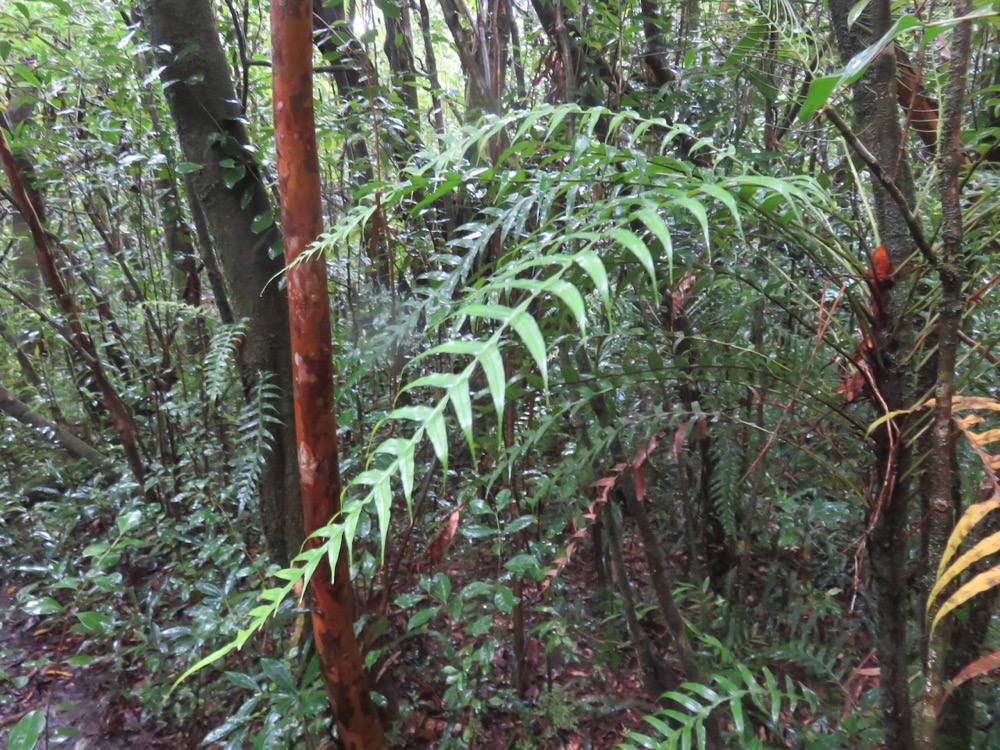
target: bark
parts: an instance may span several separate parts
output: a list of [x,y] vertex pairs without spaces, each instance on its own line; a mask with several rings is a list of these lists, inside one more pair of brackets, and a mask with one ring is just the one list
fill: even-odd
[[76,436],[65,427],[32,410],[29,406],[0,384],[0,410],[27,426],[39,432],[46,438],[63,448],[73,457],[85,460],[97,468],[104,468],[107,464],[107,459],[97,450]]
[[678,688],[676,679],[670,674],[665,664],[653,653],[651,645],[638,617],[628,573],[623,557],[621,533],[616,521],[614,509],[610,503],[604,503],[602,510],[604,526],[608,534],[608,544],[611,561],[618,581],[623,613],[635,653],[644,689],[649,696],[658,696],[667,691]]
[[226,287],[224,275],[220,267],[217,255],[214,249],[207,221],[203,211],[195,195],[190,175],[186,175],[184,179],[186,187],[187,198],[198,241],[200,258],[210,285],[220,320],[223,324],[230,325],[236,321],[229,299],[229,293]]
[[[341,493],[334,398],[332,341],[325,258],[321,253],[300,257],[322,230],[320,183],[312,97],[311,50],[312,17],[310,0],[273,0],[271,17],[273,56],[274,117],[280,193],[284,217],[288,272],[289,310],[294,367],[294,400],[305,531],[308,536],[339,515]],[[326,554],[310,579],[312,622],[321,671],[342,743],[349,750],[377,750],[388,747],[371,697],[359,645],[354,633],[355,601],[346,554],[341,553],[332,572]],[[312,538],[306,544],[321,545],[321,540]]]
[[[20,214],[15,211],[12,218],[13,235],[26,238],[18,241],[9,261],[8,272],[19,280],[19,286],[30,303],[37,307],[40,302],[41,278],[29,227]],[[45,351],[45,342],[39,334],[9,333],[6,321],[0,321],[0,337],[6,340],[19,364],[26,384],[47,395],[48,406],[56,420],[60,419],[59,407],[35,368],[30,355],[33,349]],[[14,159],[30,201],[34,206],[40,222],[45,225],[45,203],[41,192],[36,185],[33,161],[15,150]],[[31,103],[14,99],[8,102],[8,111],[0,113],[0,126],[8,132],[14,132],[15,127],[22,123],[30,123]]]
[[503,19],[506,27],[505,32],[511,51],[512,64],[514,71],[517,99],[515,107],[519,108],[523,107],[527,96],[527,90],[524,72],[524,58],[517,20],[508,3],[504,1],[503,6],[504,10]]
[[[38,265],[34,257],[34,248],[30,239],[19,243],[11,265],[15,274],[22,279],[27,288],[29,300],[36,304],[41,300],[38,293],[41,287],[41,282]],[[19,172],[22,176],[25,190],[31,203],[35,208],[39,220],[42,225],[46,224],[45,204],[40,190],[36,187],[32,160],[19,153],[15,153],[14,158]],[[8,111],[0,113],[0,126],[12,134],[17,124],[30,122],[30,106],[27,102],[19,103],[15,100],[8,102]],[[15,234],[30,234],[30,229],[19,213],[15,212],[13,219]]]
[[419,106],[416,71],[413,54],[412,26],[408,2],[397,2],[382,8],[386,27],[385,51],[393,78],[393,84],[410,114],[415,115],[419,110]]
[[[926,520],[930,559],[939,559],[956,518],[961,514],[960,483],[955,446],[956,432],[952,419],[952,401],[954,396],[958,346],[965,303],[963,288],[969,274],[964,242],[961,190],[962,168],[966,161],[961,142],[961,128],[970,55],[971,22],[963,22],[956,27],[951,48],[951,63],[945,94],[941,139],[938,155],[942,215],[939,275],[941,290],[936,334],[937,350],[934,421],[930,437],[929,482],[930,486],[929,511]],[[974,692],[969,685],[955,692],[945,705],[940,717],[934,715],[943,692],[947,675],[956,672],[975,656],[986,631],[984,618],[970,618],[964,623],[956,623],[956,618],[950,616],[929,639],[924,657],[924,697],[919,736],[920,746],[926,750],[970,747],[974,722]],[[955,14],[960,17],[970,13],[970,0],[957,0]],[[933,583],[928,572],[926,589]]]
[[276,223],[259,233],[252,231],[255,218],[272,212],[269,196],[252,153],[213,12],[209,0],[145,0],[142,18],[154,50],[184,159],[201,167],[188,176],[188,184],[201,213],[227,285],[234,318],[249,320],[249,333],[240,352],[239,365],[245,391],[249,395],[260,378],[272,378],[281,394],[278,410],[281,424],[271,427],[272,448],[263,469],[260,486],[262,524],[269,548],[277,560],[287,562],[298,552],[302,539],[302,517],[296,465],[290,345],[286,296],[276,278],[285,266]]
[[[854,86],[853,104],[859,137],[900,194],[894,198],[873,171],[875,214],[881,241],[895,269],[900,269],[891,288],[872,289],[879,309],[871,323],[873,349],[870,363],[874,380],[873,401],[880,405],[880,414],[912,406],[920,396],[914,370],[901,359],[914,343],[913,317],[904,314],[917,275],[901,267],[913,252],[914,239],[905,217],[914,203],[914,191],[907,161],[902,156],[902,134],[898,119],[895,60],[891,48],[877,58]],[[871,566],[873,603],[886,741],[888,750],[909,750],[914,747],[913,717],[909,694],[909,670],[912,645],[907,640],[907,624],[912,611],[905,565],[910,513],[914,491],[911,481],[913,420],[898,418],[889,421],[874,434],[874,495],[867,510],[869,530],[867,548]],[[830,11],[841,57],[845,63],[889,30],[891,16],[889,0],[873,0],[858,24],[847,26],[852,0],[831,0]]]
[[[626,83],[599,51],[584,43],[579,31],[570,19],[566,18],[565,9],[561,2],[552,3],[548,0],[532,0],[532,4],[546,34],[563,59],[567,83],[566,101],[578,101],[583,107],[604,104],[615,110],[621,96],[628,88]],[[601,83],[605,90],[601,92]]]
[[430,22],[430,15],[426,0],[419,0],[420,24],[425,56],[424,62],[431,85],[432,111],[431,117],[435,130],[439,137],[444,136],[444,109],[441,97],[441,87],[439,79],[436,58],[433,47],[433,41]]
[[[314,0],[314,42],[326,60],[331,63],[331,73],[340,96],[346,103],[366,107],[369,103],[369,91],[375,84],[376,69],[363,47],[354,35],[346,17],[343,0]],[[351,134],[346,143],[346,151],[350,169],[358,171],[351,174],[352,180],[358,185],[370,183],[374,176],[371,157],[357,118],[351,114],[344,124]]]
[[490,61],[486,47],[486,28],[478,26],[464,0],[439,0],[446,24],[450,30],[466,81],[466,95],[465,118],[466,122],[476,122],[484,113],[501,114],[501,103],[494,95],[494,88],[492,84]]

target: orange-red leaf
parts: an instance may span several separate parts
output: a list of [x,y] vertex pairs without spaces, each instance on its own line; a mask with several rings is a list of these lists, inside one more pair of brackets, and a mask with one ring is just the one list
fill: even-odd
[[884,246],[880,245],[875,250],[872,255],[872,278],[876,285],[881,288],[890,288],[894,282],[894,271],[892,261],[887,251]]
[[1000,668],[1000,651],[996,651],[972,662],[965,667],[952,679],[951,683],[943,695],[940,703],[935,709],[938,714],[944,703],[953,691],[970,679],[987,674]]

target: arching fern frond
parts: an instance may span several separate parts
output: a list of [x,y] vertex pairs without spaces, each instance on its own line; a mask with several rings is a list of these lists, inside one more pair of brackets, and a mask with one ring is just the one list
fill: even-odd
[[782,683],[766,666],[756,676],[744,664],[737,664],[731,673],[712,675],[707,684],[684,683],[677,690],[665,693],[662,698],[678,708],[668,707],[643,718],[656,732],[651,735],[635,732],[628,733],[628,742],[619,746],[624,750],[673,750],[677,748],[698,748],[702,750],[707,747],[707,723],[716,720],[723,710],[731,722],[733,740],[740,748],[766,748],[756,731],[762,725],[777,729],[782,714],[792,712],[801,702],[815,710],[816,700],[809,690],[795,684],[787,675]]
[[[669,143],[682,132],[659,119],[644,118],[634,113],[561,105],[512,114],[469,127],[440,153],[425,152],[416,157],[396,184],[381,186],[381,209],[409,212],[414,217],[444,196],[460,189],[477,198],[479,211],[448,246],[449,263],[423,277],[424,310],[412,320],[436,339],[409,363],[408,403],[391,410],[372,430],[373,437],[392,422],[391,437],[374,442],[364,468],[346,487],[341,514],[315,534],[324,544],[301,555],[280,577],[288,582],[309,574],[322,554],[336,560],[345,544],[349,552],[364,513],[376,517],[383,550],[387,539],[394,493],[398,490],[409,509],[413,497],[418,449],[426,438],[447,475],[450,454],[449,423],[454,420],[476,463],[479,436],[491,430],[476,425],[474,375],[486,380],[482,394],[500,421],[511,396],[508,379],[533,371],[539,392],[547,393],[555,341],[573,329],[583,336],[603,327],[610,334],[619,306],[616,294],[628,285],[655,307],[660,301],[656,287],[681,267],[686,271],[706,255],[719,209],[739,221],[743,212],[801,217],[807,211],[820,227],[824,222],[822,192],[808,177],[727,176],[724,168],[733,155],[718,152],[718,168],[698,170],[672,156]],[[316,246],[325,250],[355,237],[373,214],[372,202],[349,211]],[[502,130],[511,144],[506,155],[490,166],[470,165],[467,159]],[[265,592],[249,629],[259,627],[291,589],[289,583]],[[564,125],[573,120],[572,139]],[[249,637],[241,631],[237,644]]]

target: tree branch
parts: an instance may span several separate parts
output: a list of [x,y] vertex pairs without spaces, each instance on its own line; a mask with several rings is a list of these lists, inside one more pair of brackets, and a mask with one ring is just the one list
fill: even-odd
[[857,137],[846,123],[833,108],[828,106],[821,111],[846,140],[849,145],[866,164],[874,177],[883,187],[897,205],[914,241],[924,258],[936,269],[939,265],[939,261],[924,234],[920,222],[912,212],[904,195],[892,179],[886,173],[876,158]]

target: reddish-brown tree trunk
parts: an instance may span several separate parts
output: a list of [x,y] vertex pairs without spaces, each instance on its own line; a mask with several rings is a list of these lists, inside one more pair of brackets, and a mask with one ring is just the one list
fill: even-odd
[[[298,456],[306,535],[311,534],[334,518],[340,510],[341,482],[339,472],[334,401],[330,308],[324,257],[320,253],[304,259],[300,257],[322,230],[319,167],[316,149],[311,70],[312,0],[272,0],[271,13],[273,56],[273,105],[279,181],[288,271],[288,290],[293,366],[294,398]],[[340,555],[332,573],[325,557],[310,580],[313,629],[323,677],[342,742],[348,750],[378,750],[388,747],[371,697],[360,650],[354,631],[354,596],[345,555]]]

